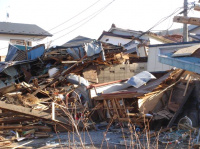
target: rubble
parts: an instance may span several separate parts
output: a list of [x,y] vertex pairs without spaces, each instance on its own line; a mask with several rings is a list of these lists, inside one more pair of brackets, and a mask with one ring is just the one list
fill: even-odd
[[[60,132],[67,131],[75,131],[80,136],[78,130],[89,129],[96,129],[96,123],[101,122],[105,122],[104,124],[100,124],[98,129],[103,129],[107,128],[113,123],[128,127],[132,124],[132,126],[137,127],[137,133],[145,129],[147,124],[151,126],[151,130],[166,127],[158,132],[149,134],[149,137],[156,137],[160,134],[162,138],[157,139],[161,142],[175,142],[182,137],[184,141],[189,135],[178,134],[174,131],[167,133],[172,129],[174,124],[185,114],[183,110],[187,103],[189,103],[189,99],[195,98],[196,102],[199,98],[198,92],[199,82],[199,75],[179,69],[172,69],[164,74],[152,74],[146,70],[146,63],[142,62],[135,63],[136,55],[127,53],[123,46],[117,46],[94,40],[85,43],[81,43],[70,45],[52,47],[48,49],[44,49],[44,45],[39,45],[35,47],[19,47],[12,45],[9,46],[9,50],[5,62],[1,62],[0,71],[0,131],[0,135],[2,139],[0,146],[7,146],[16,141],[37,138],[51,137],[50,131]],[[199,131],[191,125],[181,124],[179,123],[179,127],[177,131],[184,129],[192,131],[196,134]],[[134,146],[136,140],[128,141],[129,146]],[[120,144],[126,144],[126,141],[120,141]],[[171,139],[165,139],[166,134]],[[194,121],[198,126],[198,120]],[[80,137],[80,144],[83,145]],[[131,58],[134,63],[130,63]],[[110,75],[112,79],[107,78]],[[103,79],[101,79],[100,73]]]

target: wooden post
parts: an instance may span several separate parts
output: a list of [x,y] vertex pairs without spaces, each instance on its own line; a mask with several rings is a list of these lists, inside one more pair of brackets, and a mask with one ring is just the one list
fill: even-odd
[[52,120],[55,120],[55,104],[56,103],[52,102]]
[[191,80],[191,76],[189,76],[189,78],[187,82],[185,90],[183,96],[185,96],[187,92],[190,81]]
[[[183,25],[183,42],[187,42],[188,40],[188,26],[185,22]],[[187,17],[187,0],[184,0],[184,15],[183,13],[184,17]]]
[[199,11],[200,11],[200,5],[195,4],[194,9],[194,10]]
[[28,54],[27,45],[26,41],[24,41],[25,49],[27,59],[28,61]]

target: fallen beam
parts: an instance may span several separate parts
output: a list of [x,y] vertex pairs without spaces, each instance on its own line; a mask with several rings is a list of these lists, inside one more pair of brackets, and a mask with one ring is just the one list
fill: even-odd
[[189,24],[196,25],[200,25],[200,18],[190,17],[179,16],[175,16],[173,19],[173,22],[180,23]]
[[20,125],[16,126],[8,125],[4,125],[6,126],[0,126],[0,130],[9,129],[20,129],[24,130],[37,129],[41,131],[50,132],[51,132],[51,128],[47,126],[24,126]]
[[20,123],[18,122],[29,121],[34,120],[34,118],[32,117],[6,117],[4,118],[0,118],[0,124],[4,123],[5,124],[15,123],[17,122]]
[[56,120],[52,120],[52,115],[46,112],[36,110],[29,108],[16,105],[10,104],[8,104],[2,101],[0,101],[0,109],[3,109],[15,112],[22,113],[26,115],[27,115],[40,118],[42,119],[51,120],[53,121],[62,123],[67,124],[67,120],[64,118],[60,117],[56,117]]

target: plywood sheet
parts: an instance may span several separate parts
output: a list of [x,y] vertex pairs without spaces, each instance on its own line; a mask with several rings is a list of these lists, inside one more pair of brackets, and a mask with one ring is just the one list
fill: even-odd
[[189,56],[193,54],[199,47],[200,49],[200,44],[193,46],[181,49],[175,52],[172,56],[173,57],[187,56]]

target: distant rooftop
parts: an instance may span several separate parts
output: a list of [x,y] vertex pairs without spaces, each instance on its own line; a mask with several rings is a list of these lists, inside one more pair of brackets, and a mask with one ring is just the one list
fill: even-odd
[[76,47],[81,46],[85,43],[88,43],[94,40],[86,37],[80,36],[78,36],[76,37],[62,45],[62,46],[67,47]]
[[0,22],[0,34],[5,34],[22,35],[26,35],[43,36],[52,36],[52,34],[51,34],[38,26],[33,24],[28,24],[14,23],[4,22]]
[[[162,36],[169,35],[175,35],[173,34],[178,35],[182,35],[183,33],[183,28],[176,28],[178,29],[167,30],[161,31],[156,33]],[[188,25],[188,29],[189,33],[194,30],[200,27],[200,26],[194,25]]]

